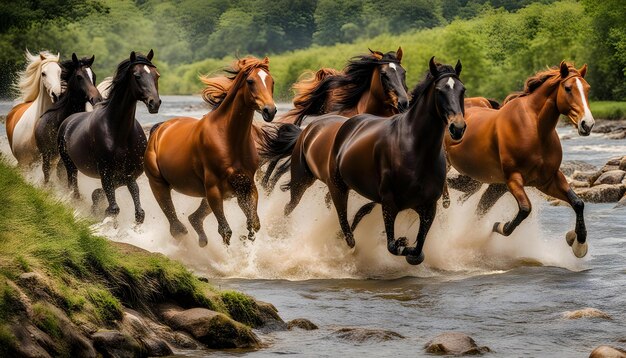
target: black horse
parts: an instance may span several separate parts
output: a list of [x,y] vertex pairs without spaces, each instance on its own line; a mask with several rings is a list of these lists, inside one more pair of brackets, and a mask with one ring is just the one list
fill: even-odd
[[68,175],[68,186],[74,190],[75,197],[79,197],[77,182],[77,170],[88,176],[101,179],[102,189],[96,189],[92,195],[94,208],[104,189],[109,205],[105,212],[110,215],[117,215],[120,210],[116,202],[115,189],[124,185],[128,187],[135,205],[135,218],[137,223],[142,223],[145,215],[140,203],[139,189],[136,180],[143,172],[143,158],[147,143],[146,137],[140,125],[135,118],[137,100],[145,103],[150,113],[157,113],[161,102],[158,92],[158,72],[152,63],[153,53],[151,49],[147,56],[131,52],[130,57],[120,63],[114,76],[108,98],[96,106],[93,112],[75,114],[67,118],[60,127],[58,138],[59,151]]
[[[420,264],[424,258],[422,250],[426,236],[435,217],[437,200],[441,197],[446,176],[446,162],[442,143],[447,128],[453,141],[460,141],[465,131],[464,112],[464,86],[458,77],[461,71],[460,60],[455,67],[435,63],[432,57],[425,79],[417,85],[412,94],[414,99],[407,112],[387,118],[364,114],[348,118],[336,115],[326,115],[307,126],[299,137],[291,158],[291,182],[285,185],[291,192],[291,200],[285,208],[285,215],[289,214],[300,201],[305,190],[318,179],[328,186],[347,243],[351,248],[355,245],[353,230],[364,215],[370,212],[376,203],[382,204],[388,251],[393,254],[405,256],[409,264]],[[420,215],[420,226],[415,247],[408,247],[408,240],[404,238],[394,239],[394,223],[398,212],[407,209],[414,209]],[[353,189],[373,202],[363,206],[356,214],[352,227],[348,224],[347,210],[348,192]]]
[[87,102],[93,105],[103,100],[96,86],[96,75],[91,68],[96,57],[78,59],[74,52],[71,59],[61,63],[62,70],[61,79],[66,86],[66,90],[57,102],[47,111],[41,116],[35,127],[35,137],[38,148],[42,156],[42,166],[45,184],[49,182],[51,166],[53,162],[58,160],[58,146],[57,141],[58,131],[61,124],[66,118],[73,114],[85,111],[85,106]]

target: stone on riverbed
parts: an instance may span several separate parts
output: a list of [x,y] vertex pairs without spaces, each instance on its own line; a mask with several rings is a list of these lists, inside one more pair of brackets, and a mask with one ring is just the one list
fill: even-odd
[[403,339],[405,337],[397,333],[392,331],[379,329],[373,329],[357,327],[345,327],[335,330],[335,334],[338,338],[353,342],[359,343],[368,342],[382,342],[399,339]]
[[131,336],[116,330],[100,330],[92,335],[94,347],[102,356],[107,357],[129,358],[145,356],[142,352],[140,344]]
[[626,171],[626,156],[625,156],[620,160],[618,168],[621,170],[622,170]]
[[595,166],[586,162],[577,160],[571,160],[569,161],[565,161],[561,163],[560,169],[562,173],[566,176],[572,176],[576,172],[590,172],[595,173],[597,170]]
[[288,329],[291,330],[295,328],[297,328],[305,330],[317,330],[318,326],[311,322],[310,320],[302,318],[298,318],[288,322]]
[[606,345],[601,345],[603,346],[599,346],[592,351],[589,358],[626,358],[626,351]]
[[589,171],[581,171],[575,170],[571,176],[574,181],[588,182],[592,182],[596,180],[595,179],[601,175],[596,171],[595,170]]
[[610,315],[598,309],[589,307],[578,310],[572,311],[567,311],[563,313],[563,318],[568,319],[592,318],[612,319]]
[[619,170],[613,170],[602,173],[595,181],[593,184],[595,186],[602,184],[621,184],[622,180],[623,180],[626,173],[622,170],[617,169]]
[[457,332],[445,332],[438,335],[425,345],[425,349],[427,353],[442,355],[478,355],[492,351],[487,347],[479,347],[476,343],[473,338],[463,333]]
[[576,189],[575,191],[582,200],[586,202],[599,203],[605,203],[616,202],[620,200],[624,195],[626,191],[626,186],[621,184],[617,185],[602,184],[589,188]]

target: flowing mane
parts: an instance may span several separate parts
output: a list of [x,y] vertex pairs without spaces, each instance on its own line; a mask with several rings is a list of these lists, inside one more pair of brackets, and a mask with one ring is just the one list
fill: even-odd
[[[419,100],[419,99],[436,79],[429,71],[427,71],[422,81],[418,83],[411,93],[411,106],[414,106]],[[444,74],[456,74],[455,70],[452,66],[440,63],[436,63],[437,69],[440,76]]]
[[206,86],[202,92],[202,99],[206,102],[214,109],[218,108],[232,88],[238,88],[242,81],[252,69],[260,68],[269,73],[269,65],[267,61],[263,59],[258,59],[254,57],[245,57],[234,61],[229,68],[224,69],[226,75],[214,77],[210,77],[207,75],[200,75],[199,78]]
[[[41,70],[44,65],[53,62],[59,62],[59,56],[51,53],[47,51],[43,51],[37,54],[32,54],[26,49],[25,54],[27,62],[26,68],[18,74],[18,80],[16,86],[19,93],[18,100],[25,102],[33,101],[39,96],[41,76]],[[45,59],[41,60],[41,56],[45,57]]]
[[157,67],[144,55],[136,52],[136,60],[131,63],[130,58],[125,59],[119,64],[115,73],[110,82],[110,84],[108,87],[108,96],[100,103],[103,107],[107,107],[110,102],[114,96],[118,91],[124,91],[128,83],[129,71],[132,65],[139,63],[145,64],[153,67]]
[[[560,77],[560,66],[554,66],[545,70],[538,72],[534,75],[528,78],[525,83],[523,91],[515,92],[508,95],[502,103],[505,104],[512,100],[517,98],[526,96],[532,93],[543,84],[549,80]],[[570,63],[566,63],[569,70],[569,72],[573,72],[579,74],[578,70]]]

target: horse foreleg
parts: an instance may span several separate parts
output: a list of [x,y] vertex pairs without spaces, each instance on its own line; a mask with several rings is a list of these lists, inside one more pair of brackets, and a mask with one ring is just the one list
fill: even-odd
[[276,185],[282,176],[290,170],[290,167],[291,161],[289,157],[286,161],[277,168],[274,174],[268,183],[270,193],[274,189]]
[[42,154],[42,168],[44,176],[44,184],[48,184],[50,179],[51,163],[51,154],[46,151],[45,150]]
[[202,199],[201,203],[197,210],[188,217],[189,221],[194,229],[197,233],[199,237],[199,246],[203,247],[207,245],[208,241],[203,225],[204,219],[211,213],[211,209],[206,199]]
[[507,179],[507,186],[509,190],[513,195],[517,201],[519,210],[515,218],[511,221],[504,223],[496,222],[493,227],[493,231],[508,237],[515,229],[531,212],[531,204],[524,190],[524,182],[520,173],[514,173]]
[[105,211],[106,215],[117,216],[119,213],[120,209],[116,202],[115,189],[112,179],[107,175],[101,174],[101,180],[103,189],[107,198],[108,204],[109,204]]
[[575,231],[569,231],[566,235],[567,242],[571,247],[576,257],[581,258],[586,255],[588,248],[586,241],[587,233],[583,214],[584,210],[584,203],[573,191],[561,171],[558,171],[555,176],[547,186],[539,188],[538,189],[549,195],[568,202],[572,207],[576,215]]
[[395,206],[396,205],[384,203],[382,205],[382,212],[386,235],[387,237],[387,248],[390,253],[394,255],[402,255],[408,245],[408,241],[406,237],[401,237],[396,240],[395,237],[395,220],[397,216],[398,212]]
[[62,140],[59,145],[59,148],[61,159],[66,169],[67,174],[68,186],[69,189],[73,189],[73,194],[75,199],[79,199],[80,195],[77,183],[77,172],[78,172],[77,168],[67,153],[65,152],[64,143]]
[[490,184],[486,190],[483,194],[480,199],[476,210],[476,214],[480,217],[484,216],[495,204],[508,190],[506,184]]
[[442,198],[442,204],[444,208],[448,208],[450,205],[450,198],[449,191],[447,183],[447,181],[444,181],[444,184]]
[[256,187],[252,181],[247,177],[243,176],[239,176],[235,181],[239,183],[234,186],[237,197],[238,204],[245,215],[247,220],[248,238],[251,242],[255,240],[255,233],[260,230],[260,221],[257,213],[258,199],[258,192]]
[[170,225],[170,232],[173,237],[178,237],[182,235],[186,235],[188,232],[183,223],[178,218],[171,196],[171,189],[169,185],[158,178],[155,178],[146,171],[152,191],[156,200],[166,217]]
[[347,212],[347,206],[349,190],[342,185],[335,185],[335,183],[330,183],[328,186],[331,197],[334,205],[336,209],[340,225],[346,241],[347,245],[351,248],[355,247],[355,242],[353,234],[348,221]]
[[317,180],[305,166],[303,157],[298,160],[292,162],[291,169],[291,178],[289,183],[284,186],[289,187],[290,195],[290,202],[285,206],[284,215],[288,217],[299,203],[306,190]]
[[270,182],[271,176],[273,172],[279,161],[278,160],[274,160],[269,163],[262,180],[262,185],[265,190],[269,192],[273,189],[273,185],[270,185]]
[[135,208],[135,219],[136,223],[141,224],[144,222],[145,217],[145,213],[141,206],[140,199],[139,188],[136,180],[128,182],[127,187],[132,197]]
[[215,215],[218,223],[218,232],[222,237],[225,245],[230,245],[230,239],[232,235],[232,231],[227,221],[224,213],[223,204],[223,197],[221,192],[217,186],[213,186],[211,187],[205,188],[208,203],[211,209]]
[[414,210],[419,214],[420,224],[416,240],[416,246],[412,248],[406,248],[403,253],[406,257],[406,261],[410,264],[417,265],[424,261],[424,257],[423,248],[425,240],[434,220],[436,213],[436,203],[415,209]]

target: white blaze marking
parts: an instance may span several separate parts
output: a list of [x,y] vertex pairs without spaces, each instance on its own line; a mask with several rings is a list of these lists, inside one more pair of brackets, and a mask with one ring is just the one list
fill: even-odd
[[259,70],[258,74],[260,78],[266,89],[267,89],[266,79],[268,75],[264,70]]
[[89,78],[92,84],[93,83],[94,83],[92,70],[89,68],[86,69],[86,70]]
[[594,125],[595,121],[591,112],[587,104],[587,101],[585,97],[583,87],[581,82],[579,78],[576,78],[576,83],[580,94],[584,109],[584,115],[583,117],[579,122],[585,121],[588,126]]
[[455,82],[454,79],[451,77],[450,77],[447,82],[447,84],[452,90],[454,87]]
[[151,72],[148,66],[146,65],[144,65],[144,69],[148,74],[151,73]]
[[396,65],[394,63],[390,63],[389,66],[391,68],[394,70],[397,70]]

